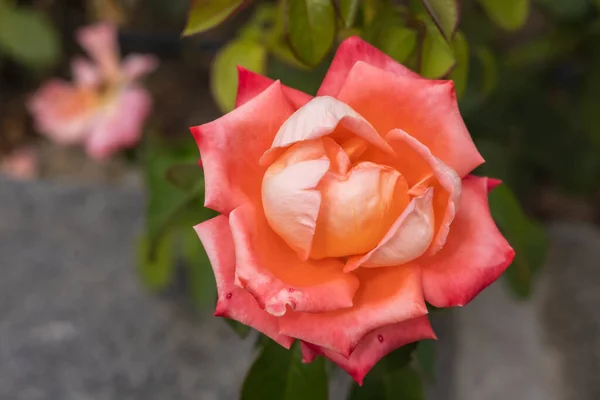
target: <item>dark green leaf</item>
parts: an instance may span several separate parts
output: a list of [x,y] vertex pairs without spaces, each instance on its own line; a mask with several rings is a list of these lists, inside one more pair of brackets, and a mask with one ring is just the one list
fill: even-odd
[[600,46],[596,46],[593,50],[593,53],[585,77],[584,85],[582,87],[582,91],[580,96],[579,110],[577,116],[582,126],[583,130],[587,133],[589,141],[598,152],[600,152],[600,112],[598,112],[598,94],[600,90]]
[[454,67],[456,62],[454,56],[453,50],[443,37],[439,31],[431,21],[430,18],[423,18],[426,28],[425,36],[421,51],[421,75],[427,78],[435,79],[447,76],[451,72]]
[[530,4],[530,0],[479,0],[491,20],[500,27],[509,30],[516,30],[523,26],[526,21],[529,14]]
[[456,58],[456,65],[449,77],[449,78],[453,80],[455,85],[455,89],[458,97],[461,97],[466,87],[469,75],[469,48],[465,37],[461,32],[457,32],[454,37],[452,44],[455,60]]
[[191,227],[213,215],[211,211],[203,208],[204,186],[203,181],[199,181],[196,185],[186,193],[173,186],[165,179],[166,171],[171,165],[196,160],[198,156],[198,151],[192,137],[183,143],[168,143],[154,135],[148,135],[144,148],[145,152],[144,162],[146,179],[146,185],[148,193],[147,212],[147,227],[151,253],[163,236],[171,228],[177,226]]
[[459,7],[458,0],[421,0],[423,5],[442,34],[447,41],[451,42],[459,21]]
[[16,61],[29,67],[37,68],[50,66],[56,63],[60,57],[60,45],[57,31],[48,18],[44,13],[24,8],[14,8],[4,1],[0,0],[0,48],[2,52]]
[[240,338],[246,338],[249,334],[251,330],[251,328],[234,320],[228,318],[224,318],[225,322],[229,325]]
[[283,84],[297,89],[315,96],[328,69],[329,63],[329,57],[326,59],[314,69],[300,69],[295,67],[288,62],[282,62],[278,57],[274,57],[269,60],[268,72],[268,76],[273,79],[280,79]]
[[353,26],[360,4],[360,0],[338,0],[338,6],[341,17],[344,23],[344,28],[349,28]]
[[416,352],[416,357],[421,371],[426,378],[430,380],[435,380],[436,354],[437,341],[432,340],[423,340],[419,342]]
[[190,0],[190,8],[188,16],[188,20],[183,34],[187,36],[206,31],[218,25],[224,21],[230,16],[239,8],[244,4],[245,0]]
[[269,339],[249,371],[242,388],[241,400],[264,400],[268,399],[287,400],[327,400],[328,395],[327,384],[327,377],[324,360],[320,357],[310,364],[303,364],[300,345],[296,342],[289,351]]
[[143,235],[138,239],[137,248],[137,272],[143,284],[148,290],[155,291],[160,291],[165,289],[172,281],[174,274],[174,259],[172,249],[173,244],[169,237],[164,236],[155,246],[157,247],[151,250],[151,244],[147,235]]
[[498,78],[498,70],[496,62],[493,54],[488,48],[484,47],[480,47],[475,51],[475,55],[480,62],[482,67],[483,73],[483,79],[482,92],[484,96],[488,96],[495,88],[497,84]]
[[199,182],[203,181],[203,172],[201,167],[196,163],[180,163],[178,164],[174,164],[168,167],[165,174],[165,178],[174,186],[185,191],[191,191]]
[[196,309],[202,312],[213,307],[217,292],[213,273],[210,262],[201,242],[192,227],[182,230],[183,252],[183,259],[186,271],[186,284],[193,304]]
[[589,10],[590,4],[589,0],[536,0],[537,4],[551,12],[555,16],[561,19],[570,20],[580,18],[586,14]]
[[317,65],[328,53],[334,43],[336,31],[335,9],[331,0],[287,0],[287,11],[286,16],[288,36],[291,48],[298,59],[308,65],[313,66]]
[[517,199],[506,185],[501,185],[490,193],[489,199],[492,216],[515,251],[515,258],[511,266],[506,270],[505,277],[516,295],[520,297],[527,297],[531,292],[534,276],[544,263],[547,246],[547,240],[545,232],[540,226],[525,215]]
[[238,80],[238,75],[237,66],[241,66],[254,72],[264,75],[266,67],[267,55],[266,48],[260,43],[250,40],[242,38],[238,38],[220,49],[215,58],[211,67],[211,89],[214,97],[222,112],[229,112],[234,108],[237,94]]
[[368,25],[365,35],[366,40],[402,64],[409,57],[415,48],[417,43],[417,32],[413,29],[404,26],[405,22],[403,18],[395,8],[387,6],[381,6],[371,24]]
[[[275,4],[267,3],[259,3],[255,8],[251,17],[248,21],[238,32],[240,37],[257,42],[263,42],[268,41],[273,32],[279,29],[279,25],[283,25],[278,14],[278,8]],[[281,30],[283,32],[282,27]]]

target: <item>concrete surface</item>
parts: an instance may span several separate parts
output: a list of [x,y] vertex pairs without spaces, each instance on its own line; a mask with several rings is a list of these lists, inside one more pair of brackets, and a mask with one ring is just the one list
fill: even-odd
[[[137,190],[59,185],[45,182],[17,183],[0,179],[0,388],[0,400],[236,400],[245,373],[253,358],[252,340],[239,340],[221,320],[208,316],[198,317],[173,299],[152,297],[142,290],[133,271],[133,242],[143,222],[144,196]],[[507,293],[502,282],[493,285],[468,306],[445,313],[433,323],[440,338],[437,385],[429,389],[429,400],[600,400],[600,234],[596,228],[583,224],[565,222],[552,225],[550,229],[552,248],[548,263],[532,302],[518,302]],[[337,375],[331,386],[331,399],[343,399],[349,383],[348,377]]]

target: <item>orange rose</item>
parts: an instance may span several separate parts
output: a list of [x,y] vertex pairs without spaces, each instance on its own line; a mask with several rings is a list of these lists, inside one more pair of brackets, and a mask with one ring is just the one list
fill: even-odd
[[468,174],[484,161],[474,145],[460,115],[452,81],[432,81],[420,77],[355,36],[342,43],[316,98],[240,68],[237,109],[215,121],[192,128],[204,164],[206,187],[206,206],[223,214],[195,227],[212,263],[219,293],[215,315],[229,317],[251,326],[288,348],[295,338],[302,341],[306,362],[319,353],[338,363],[359,382],[381,357],[404,344],[435,336],[427,317],[426,301],[437,307],[463,306],[498,277],[511,262],[515,253],[493,223],[487,204],[487,190],[496,183]]

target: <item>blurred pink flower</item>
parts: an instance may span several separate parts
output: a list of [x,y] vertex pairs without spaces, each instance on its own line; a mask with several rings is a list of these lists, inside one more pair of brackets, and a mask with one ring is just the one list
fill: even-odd
[[38,173],[38,161],[35,152],[30,147],[23,147],[14,151],[0,161],[0,173],[13,179],[18,180],[30,180],[35,178]]
[[137,80],[155,69],[159,62],[154,56],[132,54],[120,60],[116,27],[103,23],[80,29],[77,33],[77,39],[90,58],[76,57],[72,63],[73,83],[57,79],[52,79],[43,85],[30,99],[28,107],[34,117],[37,130],[56,142],[62,144],[83,144],[89,156],[96,159],[104,159],[120,149],[134,146],[140,139],[144,122],[150,112],[152,101],[150,93],[138,84]]

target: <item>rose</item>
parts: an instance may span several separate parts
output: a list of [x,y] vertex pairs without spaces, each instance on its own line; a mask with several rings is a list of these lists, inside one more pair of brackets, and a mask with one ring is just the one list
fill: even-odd
[[211,261],[217,283],[218,299],[215,315],[230,317],[255,328],[288,348],[295,338],[302,341],[306,362],[321,353],[347,370],[358,383],[381,357],[404,344],[435,336],[427,317],[426,301],[437,307],[464,306],[503,272],[515,254],[494,224],[487,205],[487,190],[499,182],[468,175],[482,160],[469,135],[459,113],[452,81],[424,80],[355,36],[342,43],[315,98],[240,68],[237,108],[218,120],[192,128],[204,165],[206,188],[205,205],[222,214],[195,227]]
[[63,144],[84,143],[88,155],[97,159],[103,159],[120,149],[136,145],[141,136],[143,124],[150,111],[152,101],[148,92],[136,84],[136,81],[157,67],[158,61],[154,56],[134,54],[127,56],[121,65],[118,45],[116,28],[108,24],[99,24],[80,29],[77,34],[78,41],[91,57],[94,63],[80,57],[75,58],[72,64],[74,85],[55,78],[44,84],[32,97],[27,106],[35,119],[36,129],[58,143]]

